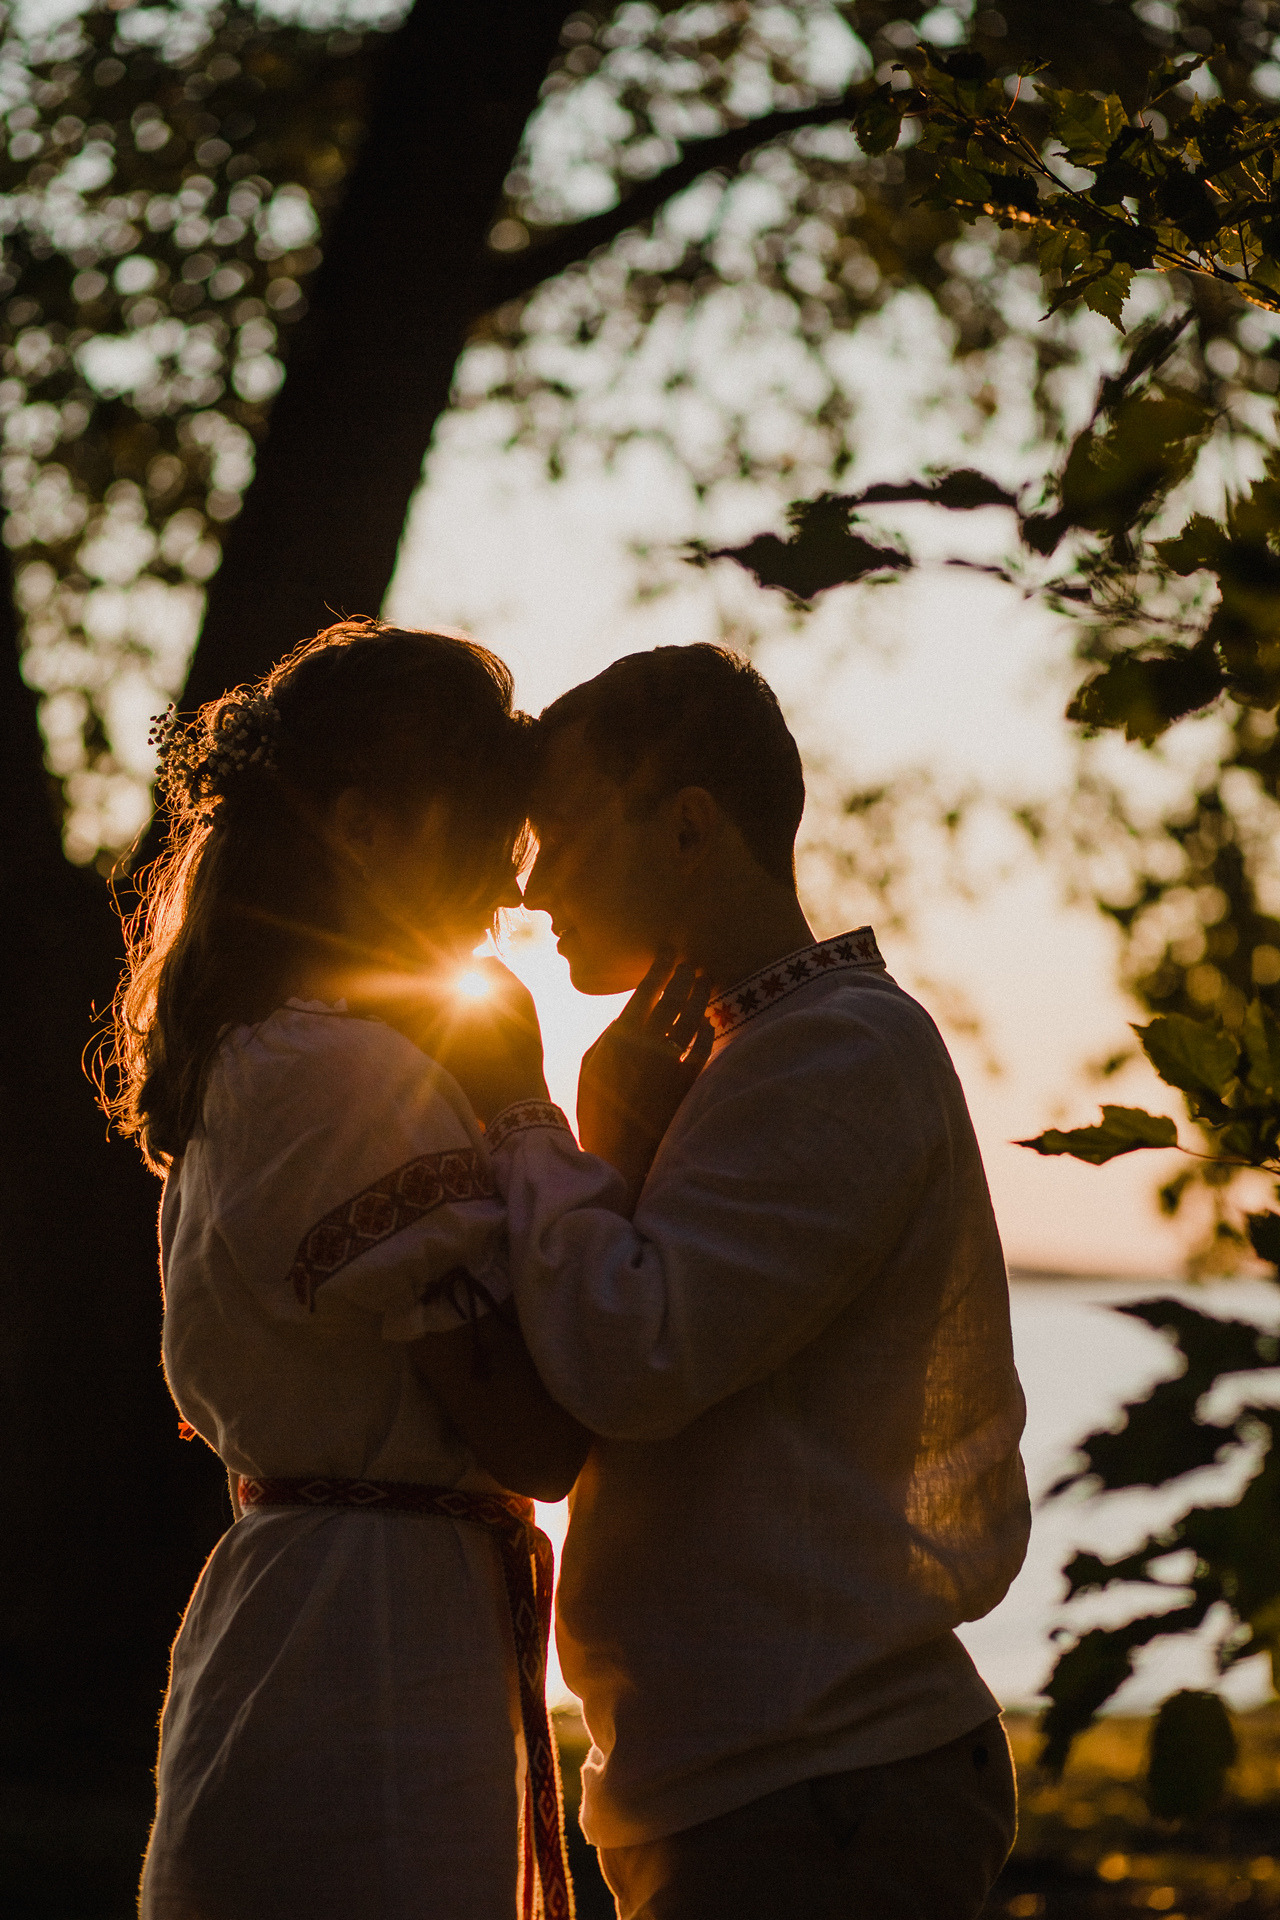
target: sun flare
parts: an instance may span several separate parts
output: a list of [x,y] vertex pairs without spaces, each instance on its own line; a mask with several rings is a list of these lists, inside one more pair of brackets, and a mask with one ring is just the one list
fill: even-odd
[[468,969],[458,976],[455,982],[455,992],[462,997],[471,1000],[480,1000],[487,996],[489,989],[489,983],[484,973],[477,969]]

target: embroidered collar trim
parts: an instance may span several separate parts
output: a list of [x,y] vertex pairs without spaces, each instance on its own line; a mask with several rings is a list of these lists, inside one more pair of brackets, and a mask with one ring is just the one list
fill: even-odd
[[757,1015],[786,998],[816,978],[852,969],[885,968],[871,927],[863,927],[805,948],[755,973],[728,992],[710,1001],[706,1014],[719,1040],[739,1029]]

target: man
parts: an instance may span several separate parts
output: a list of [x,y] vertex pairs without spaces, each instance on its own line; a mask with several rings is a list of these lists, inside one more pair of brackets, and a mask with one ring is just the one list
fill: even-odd
[[[715,1048],[703,1068],[683,975],[670,989],[672,1068],[692,1081],[628,1218],[623,1179],[576,1145],[556,1109],[528,1101],[495,1118],[489,1139],[510,1222],[515,1293],[526,1341],[551,1394],[598,1436],[574,1494],[558,1599],[558,1650],[594,1742],[584,1770],[583,1824],[625,1920],[845,1915],[877,1920],[972,1920],[1014,1839],[1014,1781],[997,1706],[952,1630],[996,1605],[1022,1561],[1030,1520],[1018,1445],[1025,1409],[1013,1366],[1005,1270],[976,1142],[953,1066],[927,1014],[888,977],[869,929],[818,943],[796,897],[792,849],[805,798],[799,756],[771,691],[747,663],[716,647],[690,646],[630,656],[544,713],[534,819],[540,850],[524,899],[549,913],[576,987],[591,994],[632,989],[665,953],[707,977]],[[609,1037],[583,1071],[583,1140],[625,1163],[626,1112],[612,1090]]]

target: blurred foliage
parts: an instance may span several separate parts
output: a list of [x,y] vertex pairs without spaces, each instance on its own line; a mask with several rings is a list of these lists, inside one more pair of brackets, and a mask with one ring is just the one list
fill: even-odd
[[203,613],[203,584],[219,564],[221,532],[237,512],[284,368],[290,329],[306,310],[305,288],[321,259],[319,236],[359,144],[368,74],[367,34],[267,24],[246,9],[97,9],[28,41],[11,27],[0,51],[0,102],[9,135],[0,168],[5,350],[0,410],[4,439],[0,484],[27,640],[24,675],[40,690],[50,769],[65,785],[70,856],[83,860],[128,842],[146,822],[150,768],[145,717],[180,686]]
[[[889,110],[922,129],[914,149],[928,169],[927,197],[972,221],[1030,235],[1052,308],[1090,303],[1118,325],[1135,270],[1160,268],[1171,276],[1164,314],[1140,322],[1123,362],[1101,382],[1094,407],[1042,484],[1015,491],[973,468],[793,504],[786,539],[766,533],[738,548],[690,550],[699,564],[726,554],[801,605],[841,582],[901,577],[913,556],[867,512],[893,501],[962,510],[993,506],[1012,514],[1019,544],[1008,562],[984,570],[1041,599],[1073,622],[1084,675],[1067,713],[1088,733],[1114,731],[1150,746],[1180,720],[1213,712],[1221,731],[1212,779],[1170,817],[1153,825],[1132,816],[1120,791],[1082,794],[1093,831],[1129,872],[1127,892],[1109,880],[1099,902],[1124,936],[1126,983],[1153,1012],[1212,1013],[1236,1028],[1255,993],[1280,1010],[1280,759],[1275,722],[1280,695],[1280,454],[1275,396],[1280,370],[1280,111],[1247,91],[1237,65],[1220,53],[1166,53],[1125,101],[1050,85],[1041,66],[993,74],[972,46],[948,54],[917,48],[860,108],[880,142]],[[1192,1190],[1208,1201],[1211,1226],[1199,1260],[1220,1270],[1248,1246],[1228,1204],[1229,1173],[1214,1165],[1163,1190],[1165,1211],[1176,1212]],[[1153,240],[1149,260],[1116,256],[1139,230]],[[1192,83],[1208,71],[1217,96],[1207,103]]]
[[[1033,498],[968,469],[793,505],[786,540],[765,533],[740,548],[690,554],[699,563],[726,555],[801,606],[842,582],[901,576],[914,562],[901,540],[887,542],[869,510],[895,501],[962,512],[989,506],[1011,515],[1019,547],[1007,564],[988,569],[1076,619],[1084,678],[1067,710],[1072,721],[1149,746],[1182,720],[1216,706],[1223,717],[1220,777],[1143,849],[1158,852],[1128,901],[1107,903],[1136,957],[1177,896],[1194,901],[1203,943],[1168,942],[1154,969],[1130,973],[1156,1017],[1135,1032],[1160,1081],[1180,1094],[1200,1142],[1195,1161],[1218,1200],[1215,1253],[1245,1246],[1280,1279],[1280,1212],[1233,1218],[1226,1201],[1240,1174],[1280,1176],[1280,929],[1260,908],[1261,849],[1279,824],[1274,743],[1280,694],[1280,452],[1275,403],[1235,408],[1207,376],[1229,361],[1203,322],[1225,300],[1266,310],[1251,337],[1274,371],[1280,291],[1280,111],[1257,100],[1213,47],[1159,60],[1129,97],[1051,85],[1042,62],[996,73],[973,46],[946,53],[921,44],[859,104],[854,123],[869,150],[888,149],[913,122],[930,205],[1030,236],[1054,311],[1081,300],[1120,328],[1135,272],[1172,272],[1180,311],[1139,326],[1123,365],[1102,383],[1093,412]],[[1085,1439],[1079,1469],[1052,1491],[1165,1487],[1211,1465],[1233,1463],[1248,1477],[1233,1503],[1190,1506],[1176,1522],[1113,1562],[1080,1552],[1065,1570],[1069,1600],[1119,1584],[1157,1589],[1160,1606],[1119,1625],[1081,1631],[1063,1651],[1047,1686],[1044,1762],[1061,1769],[1075,1737],[1131,1674],[1138,1653],[1158,1638],[1215,1629],[1221,1668],[1264,1652],[1280,1682],[1280,1408],[1253,1402],[1250,1377],[1280,1371],[1280,1342],[1271,1330],[1159,1299],[1124,1309],[1174,1341],[1183,1370],[1125,1409],[1120,1427]],[[1226,1708],[1216,1694],[1181,1693],[1164,1703],[1153,1737],[1148,1793],[1157,1814],[1199,1820],[1217,1803],[1235,1749]],[[1178,1130],[1169,1116],[1108,1104],[1097,1126],[1048,1131],[1023,1145],[1098,1165],[1130,1152],[1175,1147]],[[1244,477],[1225,484],[1224,444],[1247,445]],[[1195,1173],[1164,1187],[1167,1210],[1178,1207]],[[1276,391],[1272,373],[1253,381],[1258,398]],[[1191,84],[1208,69],[1214,97]],[[1224,1395],[1235,1411],[1209,1417]]]
[[[1119,327],[1135,270],[1155,268],[1203,273],[1266,308],[1280,311],[1280,270],[1275,263],[1278,220],[1275,108],[1242,98],[1179,99],[1209,56],[1169,57],[1151,67],[1142,103],[1132,112],[1119,95],[1051,87],[1039,65],[1021,70],[1011,103],[1005,80],[972,50],[946,56],[924,45],[905,58],[915,86],[905,92],[882,87],[855,124],[872,115],[876,142],[894,143],[903,113],[917,118],[920,146],[932,173],[928,198],[936,206],[1031,231],[1042,270],[1058,278],[1050,312],[1079,299]],[[1015,112],[1025,90],[1037,124],[1024,126]]]
[[[1078,1469],[1051,1490],[1057,1496],[1080,1484],[1099,1492],[1168,1485],[1213,1464],[1237,1463],[1248,1475],[1234,1503],[1190,1506],[1177,1521],[1113,1562],[1079,1552],[1065,1569],[1069,1600],[1120,1583],[1155,1587],[1166,1605],[1122,1625],[1085,1631],[1061,1654],[1046,1689],[1051,1703],[1044,1719],[1046,1764],[1061,1767],[1074,1737],[1130,1675],[1134,1654],[1161,1636],[1199,1631],[1214,1615],[1220,1667],[1265,1652],[1280,1689],[1280,1410],[1256,1399],[1260,1375],[1280,1376],[1280,1338],[1269,1328],[1216,1316],[1171,1299],[1154,1299],[1120,1309],[1170,1338],[1183,1362],[1182,1371],[1124,1409],[1120,1426],[1085,1438]],[[1260,997],[1252,999],[1238,1024],[1169,1013],[1134,1031],[1162,1082],[1179,1091],[1217,1169],[1280,1175],[1280,1022]],[[1227,1759],[1224,1738],[1205,1736],[1206,1707],[1189,1707],[1185,1701],[1161,1716],[1153,1758],[1153,1808],[1196,1818],[1216,1801]],[[1046,1132],[1024,1144],[1043,1154],[1067,1154],[1095,1165],[1132,1150],[1174,1145],[1177,1131],[1167,1117],[1112,1107],[1098,1127]],[[1243,1223],[1254,1253],[1280,1282],[1280,1213],[1264,1209]],[[1209,1417],[1209,1396],[1221,1401],[1224,1385],[1237,1404],[1224,1418]]]
[[[728,0],[723,5],[582,7],[565,22],[566,49],[509,184],[510,203],[495,232],[517,268],[556,243],[560,222],[585,214],[584,233],[602,220],[610,240],[533,300],[496,306],[459,396],[463,405],[506,400],[512,438],[542,449],[555,470],[584,435],[610,450],[640,436],[671,448],[702,491],[729,477],[783,478],[795,485],[845,470],[857,454],[854,406],[836,349],[842,337],[907,291],[932,302],[961,374],[953,402],[967,391],[978,432],[994,410],[989,359],[1014,334],[1030,353],[1029,381],[1046,435],[1062,428],[1061,391],[1053,376],[1079,353],[1068,331],[1030,323],[1021,290],[1036,247],[1024,224],[984,219],[979,245],[959,243],[966,211],[934,192],[934,160],[911,120],[898,140],[907,61],[924,33],[937,52],[963,41],[1002,77],[1047,60],[1068,87],[1104,87],[1139,99],[1149,68],[1221,44],[1220,67],[1242,88],[1266,73],[1280,8],[1207,1],[1182,7],[1081,1],[1059,8],[1012,0],[999,9],[863,2],[766,6]],[[646,194],[684,159],[695,185],[654,217]],[[708,362],[727,348],[734,353],[732,386],[708,378]],[[766,334],[774,345],[768,369],[756,369],[745,348]],[[754,148],[737,140],[754,127]]]
[[1031,1716],[1005,1715],[1019,1778],[1019,1831],[1015,1849],[988,1903],[989,1918],[1039,1916],[1044,1920],[1121,1920],[1139,1913],[1177,1913],[1194,1920],[1271,1920],[1280,1910],[1280,1876],[1275,1815],[1280,1708],[1272,1704],[1240,1715],[1233,1730],[1239,1743],[1222,1802],[1192,1824],[1175,1825],[1152,1810],[1152,1719],[1146,1715],[1108,1715],[1079,1739],[1064,1773],[1055,1777],[1037,1765],[1038,1736]]
[[[1047,60],[1065,89],[1098,88],[1134,105],[1149,67],[1210,51],[1215,84],[1266,90],[1276,76],[1270,2],[1085,0],[1065,9],[1009,0],[999,9],[825,0],[677,5],[626,3],[566,10],[561,45],[477,270],[475,331],[458,367],[455,407],[489,407],[507,442],[535,446],[558,473],[575,447],[657,442],[678,460],[699,496],[727,480],[818,486],[845,472],[856,454],[855,396],[841,342],[900,296],[927,300],[952,363],[959,430],[980,438],[998,408],[995,358],[1016,336],[1042,434],[1063,430],[1062,372],[1081,352],[1069,325],[1032,323],[1025,294],[1036,242],[1025,223],[983,216],[977,241],[961,239],[969,211],[936,191],[936,154],[924,140],[891,142],[920,32],[939,54],[964,40],[1002,77]],[[245,7],[169,4],[89,11],[40,35],[11,22],[0,46],[0,100],[10,140],[0,190],[9,361],[0,388],[5,490],[29,643],[26,672],[41,691],[50,763],[69,803],[67,848],[77,860],[127,844],[147,810],[144,716],[180,683],[221,541],[242,493],[368,107],[370,55],[387,20],[335,9],[288,23]],[[1221,302],[1198,313],[1195,350],[1208,403],[1220,409],[1274,388],[1270,339],[1250,346]],[[1037,139],[1044,110],[1020,105],[1019,139]]]
[[1215,1809],[1223,1798],[1227,1774],[1237,1758],[1238,1744],[1226,1709],[1218,1695],[1204,1690],[1182,1689],[1165,1700],[1152,1727],[1148,1773],[1148,1796],[1153,1813],[1162,1818],[1200,1820]]

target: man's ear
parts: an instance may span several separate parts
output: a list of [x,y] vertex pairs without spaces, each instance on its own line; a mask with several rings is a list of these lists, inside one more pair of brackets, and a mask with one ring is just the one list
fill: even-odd
[[671,800],[672,820],[678,853],[683,865],[696,867],[719,839],[724,821],[723,809],[712,794],[703,787],[691,786],[678,791]]

